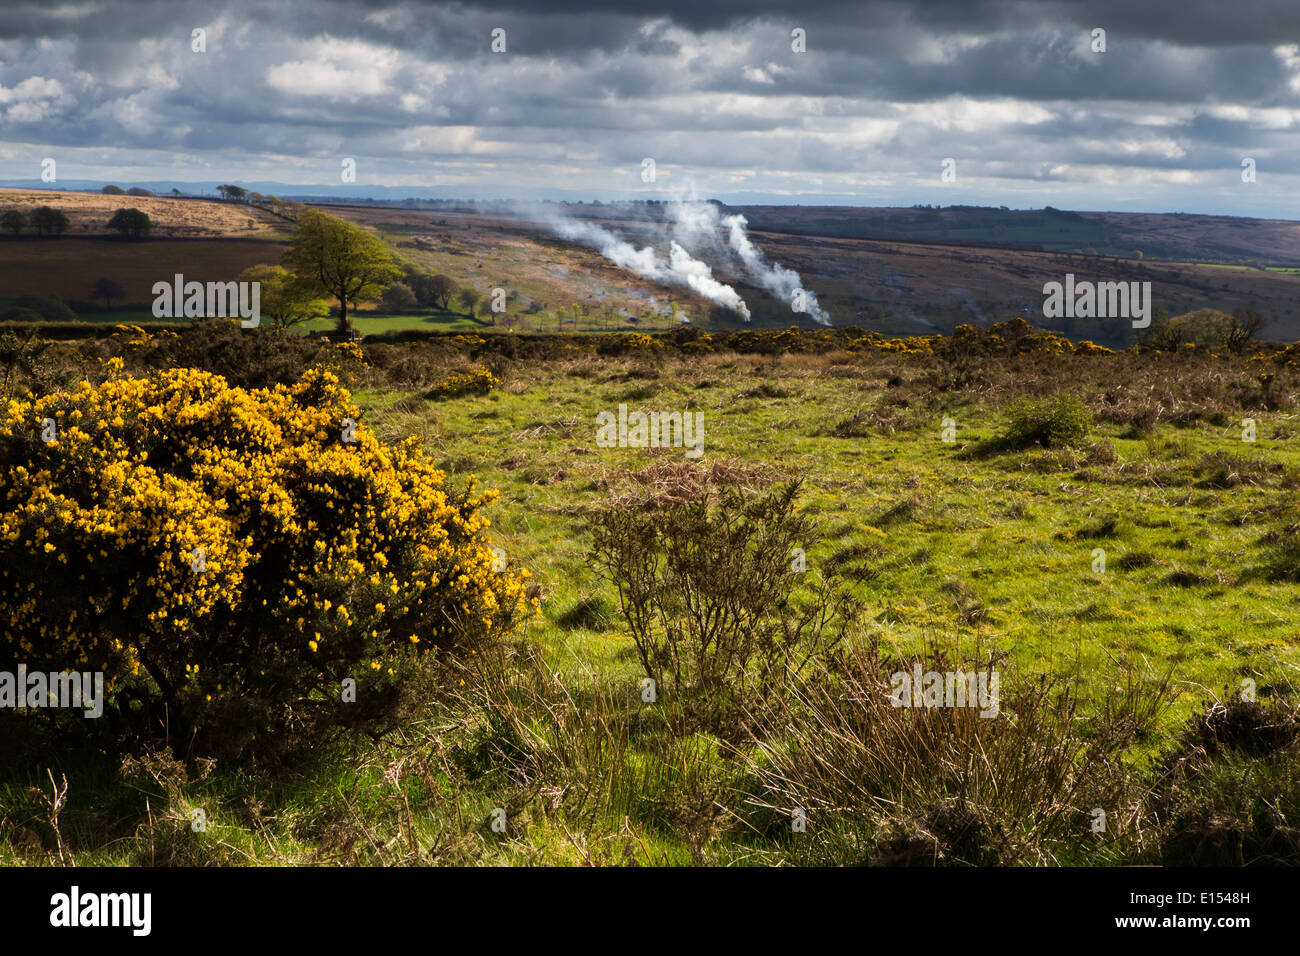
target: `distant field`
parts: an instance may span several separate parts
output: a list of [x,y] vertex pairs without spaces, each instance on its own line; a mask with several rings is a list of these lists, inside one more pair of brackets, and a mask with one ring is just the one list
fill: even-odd
[[582,310],[576,326],[590,328],[625,325],[630,319],[647,328],[671,326],[670,303],[674,303],[696,323],[705,319],[712,304],[687,288],[661,285],[613,265],[591,249],[556,238],[543,227],[525,218],[493,215],[438,213],[382,207],[328,206],[326,210],[379,231],[403,257],[432,272],[446,274],[460,284],[473,286],[486,294],[499,286],[509,294],[508,312],[534,327],[555,328],[561,319],[572,319],[575,306]]
[[[412,330],[425,331],[450,330],[483,331],[583,331],[626,330],[632,327],[611,319],[608,325],[590,321],[574,325],[566,319],[562,324],[558,317],[546,313],[533,316],[507,313],[498,320],[495,327],[453,312],[428,314],[392,314],[379,311],[361,311],[350,313],[352,325],[365,334]],[[334,328],[337,320],[332,317],[319,319],[301,326],[306,330]]]
[[275,227],[270,216],[247,206],[205,199],[149,197],[3,188],[0,192],[0,213],[15,209],[28,216],[38,206],[49,206],[63,212],[70,221],[69,236],[100,234],[110,234],[106,224],[117,209],[134,208],[145,212],[154,224],[155,234],[170,238],[240,236],[252,237],[270,235]]
[[230,281],[249,266],[261,263],[278,263],[287,244],[269,239],[154,240],[135,242],[103,238],[63,238],[0,239],[0,297],[15,298],[24,294],[56,295],[66,300],[89,299],[94,282],[101,277],[113,278],[123,289],[129,302],[153,301],[152,287],[157,281],[168,280],[177,272],[197,281]]
[[[1042,209],[1017,210],[962,206],[936,207],[862,207],[738,206],[756,229],[838,237],[1039,245],[1046,251],[1132,256],[1140,251],[1143,257],[1290,266],[1300,263],[1300,222],[1173,213],[1131,213]],[[601,214],[617,215],[606,208]]]

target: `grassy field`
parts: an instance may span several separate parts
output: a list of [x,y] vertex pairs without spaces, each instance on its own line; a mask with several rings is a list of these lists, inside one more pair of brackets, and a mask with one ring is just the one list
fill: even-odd
[[[54,860],[54,830],[80,865],[138,863],[767,864],[888,860],[899,853],[957,862],[1065,863],[1216,862],[1297,851],[1276,829],[1257,837],[1261,812],[1300,813],[1294,749],[1210,759],[1184,785],[1160,773],[1171,753],[1191,759],[1184,727],[1213,700],[1235,701],[1249,678],[1263,700],[1294,701],[1300,590],[1277,545],[1293,517],[1300,474],[1294,376],[1262,383],[1243,359],[1105,354],[1049,360],[1003,356],[954,362],[889,354],[627,356],[493,362],[503,382],[488,395],[430,401],[427,387],[472,364],[465,356],[379,347],[354,395],[366,424],[387,442],[414,436],[458,482],[472,474],[503,493],[491,510],[493,541],[534,575],[543,614],[459,696],[386,739],[271,772],[243,766],[147,759],[46,761],[6,770],[0,788],[0,862]],[[807,833],[790,834],[770,775],[800,789],[831,781],[798,776],[835,734],[827,727],[810,736],[794,715],[776,736],[735,734],[683,723],[671,697],[654,706],[639,696],[642,673],[613,582],[592,558],[592,523],[621,496],[645,487],[738,487],[755,494],[785,479],[802,479],[801,510],[817,527],[805,544],[809,579],[835,579],[863,604],[853,646],[878,648],[886,660],[993,661],[1021,690],[1046,677],[1075,701],[1063,728],[1085,749],[1127,733],[1100,763],[1054,738],[1038,757],[1017,752],[1016,774],[1038,775],[1064,751],[1074,789],[1050,813],[1006,807],[1002,738],[982,738],[989,767],[911,764],[907,778],[930,803],[813,809]],[[703,413],[705,455],[694,462],[679,449],[601,448],[594,440],[598,412],[637,409]],[[1079,397],[1093,420],[1082,439],[1049,447],[1013,447],[1004,440],[1018,402],[1061,390]],[[43,807],[47,765],[69,777],[67,803],[53,828]],[[973,805],[974,848],[954,839],[934,813]],[[1109,795],[1107,836],[1087,832],[1092,783]],[[511,821],[503,834],[490,826],[497,807]],[[1255,441],[1243,441],[1243,417],[1256,420]],[[207,815],[203,833],[188,827],[195,809]],[[1012,721],[1027,727],[1035,710],[1027,704]],[[903,725],[910,740],[927,725]]]
[[[458,313],[450,312],[423,314],[401,314],[385,313],[381,310],[362,310],[350,313],[349,317],[353,327],[366,335],[397,331],[464,330],[482,330],[485,324]],[[329,317],[315,320],[296,327],[304,331],[327,330],[337,328],[337,318]]]
[[117,209],[134,208],[146,213],[154,224],[155,235],[168,238],[195,237],[268,237],[278,229],[273,218],[247,205],[189,198],[143,197],[43,190],[0,188],[0,211],[16,210],[28,217],[35,208],[48,206],[64,213],[69,219],[68,238],[89,235],[114,236],[106,224]]
[[[1153,673],[1169,668],[1188,693],[1170,721],[1185,717],[1195,687],[1219,688],[1265,670],[1276,676],[1300,661],[1293,639],[1298,594],[1292,582],[1267,580],[1252,560],[1261,517],[1290,499],[1300,468],[1294,415],[1264,416],[1253,444],[1243,443],[1239,421],[1160,429],[1136,438],[1128,425],[1101,425],[1086,448],[974,455],[970,451],[997,434],[1006,416],[998,403],[884,387],[890,369],[830,368],[825,360],[786,355],[777,361],[715,356],[651,371],[616,366],[591,379],[544,367],[521,369],[505,389],[484,400],[412,406],[406,392],[362,392],[358,397],[385,438],[421,434],[455,472],[472,472],[504,492],[497,528],[506,547],[540,577],[551,623],[586,601],[614,606],[614,592],[589,567],[583,517],[605,499],[608,475],[666,459],[688,465],[681,452],[591,448],[596,413],[619,407],[703,411],[708,459],[805,479],[805,511],[821,520],[823,535],[806,546],[811,565],[848,567],[854,591],[871,606],[882,635],[891,644],[914,648],[929,637],[959,633],[981,636],[1096,691],[1108,678],[1108,660],[1147,660]],[[618,629],[570,632],[552,626],[542,637],[555,648],[591,647],[606,655],[619,647]],[[941,438],[943,418],[953,417],[959,440],[947,445]],[[1093,572],[1093,549],[1105,548],[1111,571]]]

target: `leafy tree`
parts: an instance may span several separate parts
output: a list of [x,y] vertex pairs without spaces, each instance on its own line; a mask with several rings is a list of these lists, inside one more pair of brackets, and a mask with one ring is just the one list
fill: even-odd
[[241,201],[247,198],[247,191],[241,187],[234,185],[227,184],[218,186],[217,190],[226,201]]
[[125,195],[125,191],[118,186],[109,184],[103,187],[100,193],[107,195]]
[[458,285],[448,277],[440,274],[433,275],[421,274],[413,279],[410,284],[419,304],[442,311],[448,311],[453,298],[458,293]]
[[154,197],[155,193],[143,187],[133,187],[127,190],[127,195],[135,197]]
[[152,221],[147,214],[137,209],[118,209],[107,224],[109,228],[119,231],[123,237],[134,238],[142,238],[148,235],[152,228]]
[[1158,350],[1165,351],[1176,349],[1179,344],[1179,334],[1177,329],[1171,325],[1168,309],[1158,308],[1154,312],[1150,325],[1145,329],[1137,332],[1137,340],[1139,344]]
[[338,327],[341,332],[349,329],[348,304],[378,296],[385,286],[401,275],[400,267],[384,243],[366,230],[348,221],[316,209],[307,208],[298,216],[290,247],[282,258],[283,264],[308,283],[317,294],[334,296],[340,303]]
[[465,310],[465,314],[470,317],[474,317],[478,306],[484,295],[477,289],[471,286],[465,286],[460,289],[456,296],[456,300]]
[[327,315],[329,310],[328,302],[319,296],[310,283],[296,276],[283,267],[269,264],[251,266],[239,275],[239,281],[256,282],[260,283],[260,315],[274,328],[289,328]]
[[417,269],[408,269],[406,277],[406,284],[410,287],[417,302],[421,306],[428,308],[434,307],[429,286],[432,276]]
[[123,299],[126,294],[118,283],[109,278],[100,277],[94,284],[91,294],[92,299],[104,298],[107,309],[111,309],[111,299]]
[[13,304],[14,308],[30,310],[37,313],[42,320],[55,322],[60,321],[76,321],[78,317],[58,296],[52,295],[47,297],[33,294],[27,294],[16,299]]
[[0,322],[11,323],[38,323],[44,321],[44,317],[37,311],[27,308],[16,306],[11,306],[0,311]]
[[27,221],[21,212],[14,210],[9,210],[4,213],[0,220],[0,227],[10,231],[16,236],[20,234]]
[[395,282],[385,289],[381,299],[383,306],[390,311],[399,312],[413,308],[418,303],[410,286],[402,282]]
[[1238,340],[1237,347],[1242,348],[1248,340],[1247,329],[1252,336],[1259,326],[1248,319],[1247,313],[1231,316],[1215,309],[1204,308],[1171,317],[1157,309],[1150,326],[1138,338],[1142,344],[1166,351],[1175,350],[1189,344],[1212,349],[1232,348],[1235,334]]
[[60,236],[69,228],[70,223],[67,216],[61,211],[48,206],[41,206],[32,212],[29,221],[41,236],[49,235]]

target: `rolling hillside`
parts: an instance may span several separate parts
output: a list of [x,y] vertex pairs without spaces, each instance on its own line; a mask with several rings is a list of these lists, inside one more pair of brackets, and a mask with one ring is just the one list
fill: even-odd
[[[1154,308],[1174,315],[1200,308],[1254,309],[1266,318],[1263,337],[1286,341],[1300,340],[1300,223],[1198,216],[971,209],[871,209],[767,206],[721,208],[747,216],[751,238],[769,261],[797,271],[838,325],[859,325],[892,335],[924,334],[1018,316],[1067,335],[1121,348],[1134,340],[1132,324],[1123,319],[1043,319],[1043,285],[1073,273],[1079,280],[1151,282]],[[682,316],[709,327],[739,327],[743,320],[682,285],[668,286],[617,266],[589,247],[559,238],[543,223],[544,216],[592,221],[638,247],[653,246],[664,256],[672,233],[662,204],[540,206],[448,203],[325,203],[323,208],[377,231],[406,261],[488,294],[497,287],[507,292],[507,328],[666,328]],[[73,227],[59,240],[24,234],[0,238],[0,301],[32,293],[85,301],[96,278],[113,277],[136,305],[149,299],[152,284],[177,272],[205,281],[230,279],[252,264],[280,261],[289,223],[260,208],[206,200],[0,190],[0,211],[45,203],[65,210]],[[720,282],[733,286],[751,309],[756,326],[813,325],[781,297],[757,285],[720,236],[694,250]],[[124,206],[145,209],[156,224],[153,238],[128,243],[103,233],[110,210]],[[422,327],[420,315],[371,319],[362,310],[366,331]],[[428,319],[445,327],[446,316]]]

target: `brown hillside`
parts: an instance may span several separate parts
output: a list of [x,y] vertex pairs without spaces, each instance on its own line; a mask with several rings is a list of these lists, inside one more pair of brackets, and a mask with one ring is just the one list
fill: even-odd
[[146,197],[0,188],[0,214],[13,208],[28,216],[37,207],[47,205],[63,212],[72,223],[67,235],[109,234],[106,224],[118,208],[134,208],[145,212],[154,222],[154,236],[178,238],[188,237],[261,236],[272,232],[268,216],[247,206],[204,199]]

